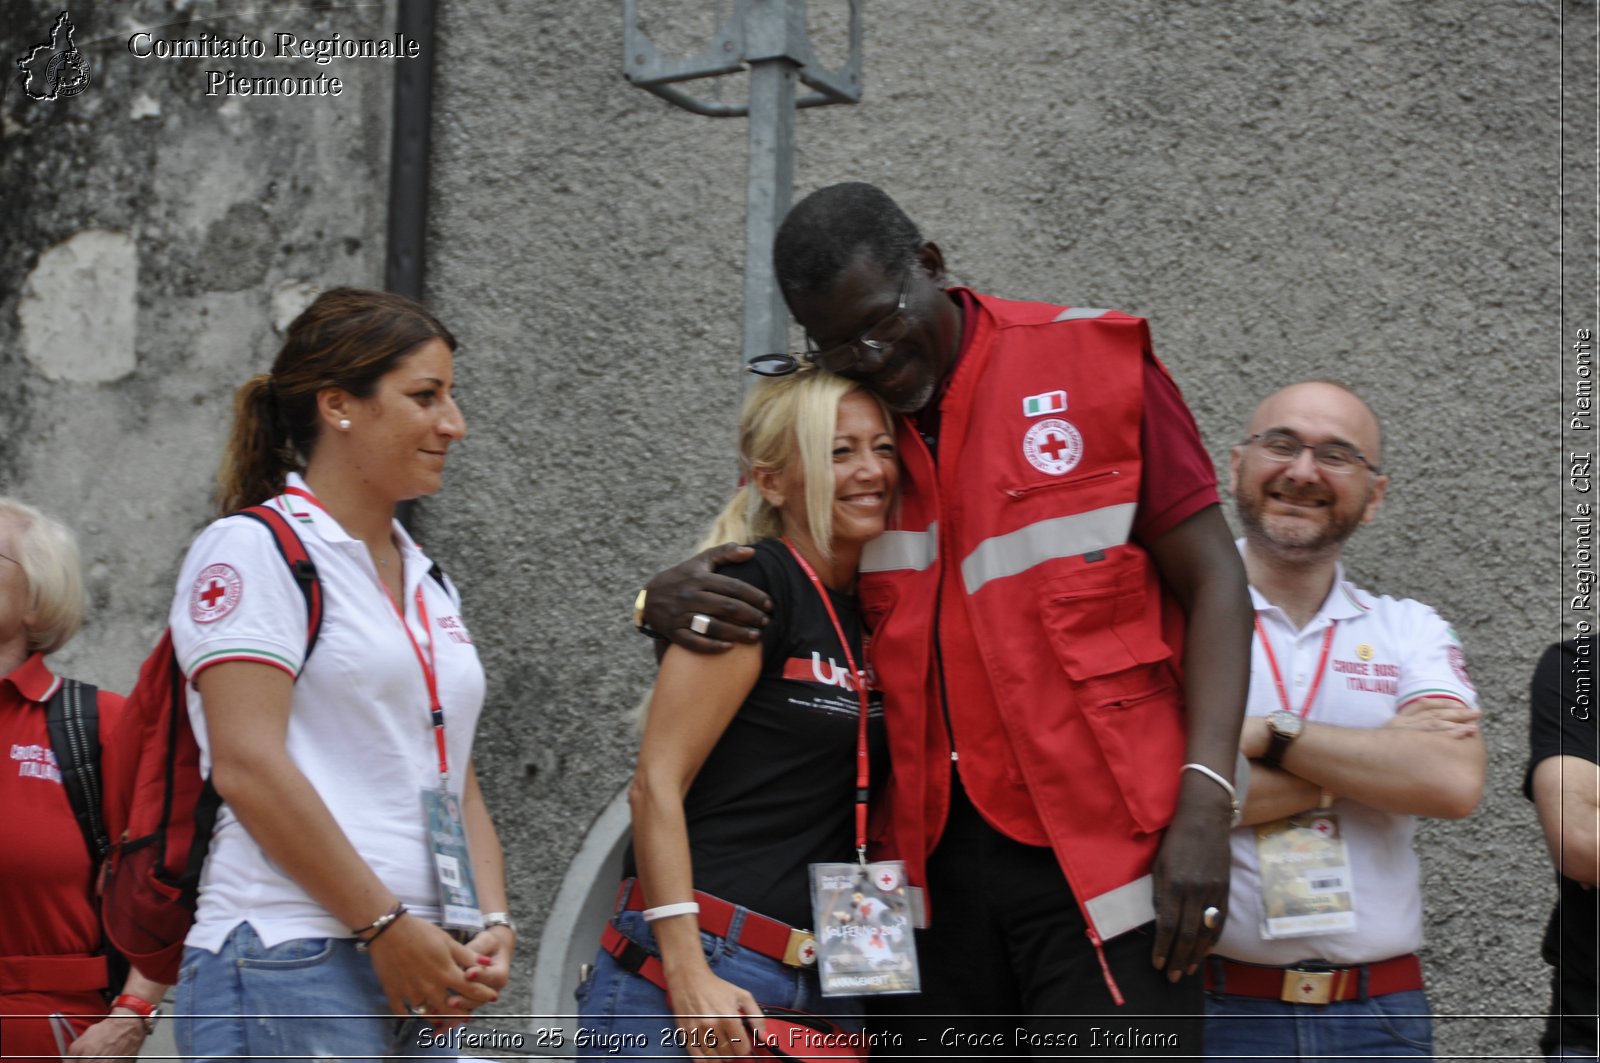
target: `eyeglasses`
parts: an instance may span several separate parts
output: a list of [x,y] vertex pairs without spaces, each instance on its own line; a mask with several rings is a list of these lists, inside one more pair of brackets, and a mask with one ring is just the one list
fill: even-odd
[[1255,445],[1270,462],[1287,463],[1294,461],[1303,450],[1310,449],[1314,463],[1326,472],[1341,475],[1351,473],[1359,464],[1375,474],[1381,471],[1360,452],[1345,443],[1329,442],[1316,444],[1306,443],[1290,433],[1279,431],[1271,431],[1251,435],[1244,440],[1244,445]]
[[908,271],[901,285],[895,310],[858,335],[856,339],[819,351],[808,333],[806,337],[806,350],[799,354],[782,352],[759,356],[747,364],[748,371],[764,376],[782,376],[796,372],[804,361],[832,373],[842,373],[857,367],[860,363],[883,359],[892,346],[905,337],[910,325],[904,315],[912,274]]

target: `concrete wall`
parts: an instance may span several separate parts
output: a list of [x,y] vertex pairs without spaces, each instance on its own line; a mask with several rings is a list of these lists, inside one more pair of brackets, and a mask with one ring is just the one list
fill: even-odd
[[[798,117],[797,191],[852,177],[884,185],[943,247],[957,277],[983,290],[1144,313],[1220,465],[1258,396],[1291,378],[1332,374],[1364,390],[1387,421],[1392,486],[1382,517],[1353,542],[1348,565],[1366,587],[1433,603],[1460,631],[1487,712],[1489,792],[1476,818],[1422,829],[1430,935],[1427,956],[1442,1055],[1531,1055],[1547,983],[1537,941],[1553,891],[1533,815],[1520,796],[1528,674],[1539,649],[1563,633],[1560,230],[1562,31],[1571,93],[1593,76],[1594,8],[1581,3],[1285,0],[1234,6],[1172,0],[1017,0],[937,5],[868,0],[865,101]],[[421,536],[461,585],[492,682],[478,764],[504,836],[525,949],[506,1011],[525,1010],[534,953],[568,861],[631,770],[630,712],[650,680],[650,649],[627,625],[632,594],[646,577],[687,550],[735,478],[730,427],[737,400],[745,125],[681,113],[621,79],[621,12],[610,4],[501,3],[441,4],[429,266],[429,300],[464,341],[458,367],[471,429],[442,495],[419,508]],[[203,62],[136,63],[112,44],[85,94],[53,105],[7,98],[0,175],[0,357],[9,386],[0,402],[0,486],[69,517],[84,533],[98,616],[61,664],[110,685],[124,685],[161,614],[181,545],[200,523],[229,388],[270,357],[275,292],[380,276],[388,68],[345,62],[356,93],[334,101],[205,100],[196,85]],[[69,244],[104,270],[136,268],[132,333],[63,375],[29,344],[28,287],[56,247],[87,229],[111,232]],[[658,43],[686,52],[711,29],[703,4],[642,2]],[[262,17],[357,36],[381,17],[373,9],[303,12]],[[174,19],[160,5],[99,5],[97,35]],[[812,0],[813,23],[825,59],[843,56],[839,0]],[[4,42],[47,28],[53,8],[10,4]],[[85,301],[70,284],[43,319],[60,320]],[[127,280],[111,280],[94,306],[126,306]],[[1580,258],[1569,313],[1593,313],[1582,283]],[[1580,106],[1567,133],[1589,135]]]
[[[74,97],[38,102],[10,79],[0,111],[0,407],[0,487],[68,520],[80,533],[92,607],[84,633],[55,659],[62,670],[123,690],[164,624],[178,564],[188,541],[211,517],[212,480],[230,420],[233,387],[270,365],[283,327],[320,289],[337,284],[382,284],[391,63],[290,63],[265,59],[135,58],[127,42],[140,29],[167,26],[157,37],[265,36],[281,31],[308,37],[381,35],[387,15],[379,5],[330,14],[291,5],[249,5],[255,16],[234,15],[215,4],[75,4],[75,43],[91,64],[90,86]],[[345,82],[341,96],[281,98],[206,95],[208,69],[254,76],[312,76],[330,70]],[[7,78],[17,73],[14,60],[49,35],[59,4],[7,3],[0,43]]]

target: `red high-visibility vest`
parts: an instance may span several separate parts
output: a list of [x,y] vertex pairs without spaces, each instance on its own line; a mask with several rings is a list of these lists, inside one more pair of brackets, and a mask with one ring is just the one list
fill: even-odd
[[[1185,717],[1175,648],[1181,648],[1181,617],[1144,549],[1129,540],[1139,496],[1143,360],[1150,339],[1145,321],[1119,312],[979,298],[975,332],[942,398],[937,467],[909,419],[897,431],[903,466],[896,523],[863,552],[858,592],[872,632],[870,654],[888,713],[893,780],[875,830],[887,854],[906,860],[911,881],[919,886],[948,814],[952,727],[962,782],[986,819],[1016,840],[1052,846],[1092,928],[1104,940],[1152,920],[1150,868],[1164,828],[1173,817],[1186,745]],[[940,666],[948,705],[941,707]]]

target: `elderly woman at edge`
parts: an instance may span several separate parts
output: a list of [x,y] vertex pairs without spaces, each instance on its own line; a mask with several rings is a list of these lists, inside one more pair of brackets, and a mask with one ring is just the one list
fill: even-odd
[[[47,729],[47,707],[64,685],[44,661],[73,637],[84,620],[85,600],[77,547],[70,530],[28,505],[0,496],[0,740],[9,751],[12,769],[0,774],[0,906],[0,1043],[9,1058],[59,1059],[64,1045],[68,1056],[113,1059],[136,1055],[154,1024],[155,1013],[166,987],[131,970],[107,1010],[109,973],[94,887],[98,866],[77,823]],[[124,698],[101,690],[97,699],[99,735],[111,735]]]

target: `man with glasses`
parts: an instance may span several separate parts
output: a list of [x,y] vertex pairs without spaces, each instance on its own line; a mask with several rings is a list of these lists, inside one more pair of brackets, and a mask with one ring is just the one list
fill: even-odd
[[1431,1022],[1416,951],[1422,940],[1421,886],[1412,840],[1417,816],[1460,818],[1472,813],[1483,791],[1485,760],[1475,696],[1454,631],[1426,604],[1370,594],[1347,580],[1340,561],[1345,542],[1379,512],[1389,481],[1380,469],[1381,433],[1377,417],[1357,395],[1336,382],[1308,381],[1286,387],[1261,402],[1231,460],[1231,485],[1245,535],[1240,545],[1256,610],[1250,695],[1241,745],[1253,768],[1240,826],[1234,830],[1230,914],[1220,941],[1206,962],[1208,1058],[1431,1057]]
[[[1009,1053],[1191,1055],[1198,1050],[1202,1004],[1196,971],[1224,921],[1234,766],[1247,674],[1249,607],[1241,566],[1219,508],[1212,465],[1177,389],[1152,353],[1144,320],[1109,310],[1010,301],[943,285],[943,256],[888,196],[869,184],[824,187],[795,206],[777,233],[773,259],[787,304],[806,335],[806,351],[756,360],[755,372],[787,373],[806,361],[863,383],[899,412],[903,470],[894,528],[864,550],[858,592],[872,631],[872,665],[886,699],[893,780],[879,808],[878,854],[905,859],[910,882],[927,890],[929,926],[917,938],[924,990],[907,999],[904,1052],[1002,1058]],[[655,577],[637,604],[636,621],[694,650],[714,651],[757,638],[765,602],[745,585],[715,577],[709,566],[742,554],[715,550]],[[997,1024],[982,1028],[970,1015],[994,1015]]]

